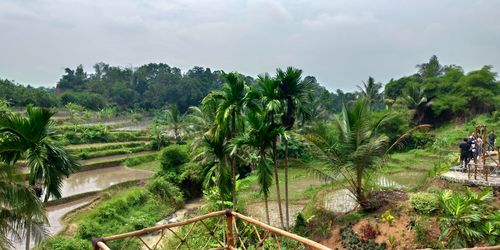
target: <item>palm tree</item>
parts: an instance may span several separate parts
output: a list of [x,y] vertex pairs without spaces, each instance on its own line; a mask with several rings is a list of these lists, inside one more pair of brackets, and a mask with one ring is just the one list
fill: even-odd
[[397,101],[401,104],[405,106],[410,110],[411,110],[413,114],[413,119],[412,117],[413,122],[417,125],[421,123],[424,117],[425,113],[425,109],[429,103],[427,98],[425,94],[425,88],[417,86],[414,84],[410,84],[407,88],[403,90],[403,96]]
[[267,112],[263,111],[254,111],[247,113],[247,119],[249,127],[247,133],[232,140],[235,149],[244,145],[250,146],[258,151],[257,171],[258,181],[261,188],[261,192],[264,196],[265,202],[266,215],[267,223],[270,224],[268,203],[269,191],[272,184],[272,171],[268,160],[267,159],[267,152],[269,148],[271,148],[276,137],[283,133],[282,128],[277,124],[270,123],[267,118]]
[[205,178],[203,184],[204,188],[214,185],[218,187],[221,198],[221,206],[224,206],[227,197],[231,198],[231,176],[229,166],[225,164],[226,148],[226,143],[222,134],[217,132],[218,126],[215,120],[218,103],[210,94],[202,102],[201,107],[189,107],[190,113],[186,117],[187,124],[186,128],[195,137],[192,145],[195,150],[199,150],[201,152],[193,157],[193,161],[197,162],[205,168]]
[[[3,206],[0,206],[0,249],[7,249],[13,244],[7,236],[12,235],[15,239],[19,240],[24,236],[29,239],[28,234],[34,238],[37,243],[46,233],[43,224],[47,222],[44,209],[34,190],[25,184],[21,174],[13,167],[6,164],[0,164],[0,203]],[[29,240],[27,245],[29,248]],[[28,228],[33,229],[28,231]]]
[[324,126],[318,127],[316,131],[305,136],[318,150],[330,168],[330,172],[326,172],[320,169],[313,169],[326,179],[336,179],[335,173],[341,174],[349,184],[349,188],[362,208],[366,210],[370,209],[372,204],[367,198],[365,194],[363,178],[378,166],[377,161],[385,154],[388,140],[387,136],[377,134],[377,129],[379,125],[385,118],[384,116],[374,123],[371,120],[371,114],[370,103],[365,97],[355,102],[352,108],[347,108],[344,103],[342,113],[334,119],[334,129]]
[[[277,69],[276,77],[279,82],[279,99],[281,100],[283,107],[283,111],[281,119],[283,125],[287,131],[291,130],[295,123],[297,115],[297,109],[305,103],[310,86],[309,82],[302,80],[302,70],[291,67],[289,67],[285,70]],[[289,210],[288,187],[288,138],[285,136],[285,200],[286,220],[287,228],[289,228]]]
[[[242,117],[245,104],[245,98],[247,91],[247,86],[241,76],[237,73],[231,72],[233,73],[224,73],[225,82],[222,87],[222,91],[213,91],[208,97],[216,100],[218,104],[216,114],[216,125],[214,133],[216,137],[221,135],[228,141],[237,136],[239,132],[243,127]],[[237,205],[236,186],[237,164],[237,160],[236,155],[231,155],[227,154],[226,157],[230,163],[231,167],[232,191],[233,207],[235,209]]]
[[[0,116],[0,136],[2,140],[0,144],[0,160],[12,166],[23,156],[27,161],[27,165],[30,171],[28,181],[30,186],[42,185],[45,193],[44,201],[48,201],[50,197],[60,198],[63,177],[67,177],[77,169],[78,165],[63,148],[55,143],[55,132],[51,118],[55,113],[46,109],[31,107],[27,107],[27,118],[17,114],[5,114]],[[29,247],[31,233],[30,231],[32,227],[29,224],[25,226],[27,231],[26,235],[27,249]],[[36,222],[35,220],[28,220],[29,223]]]
[[361,92],[361,96],[365,98],[367,98],[371,105],[380,102],[382,98],[382,94],[380,93],[379,92],[382,87],[383,86],[379,83],[375,83],[375,81],[373,77],[369,76],[367,83],[363,81],[363,86],[357,86],[358,88]]
[[165,124],[166,129],[170,132],[170,130],[173,134],[174,139],[178,144],[181,140],[180,134],[184,124],[184,116],[179,110],[176,104],[172,104],[167,107],[164,112],[161,118],[160,117],[161,122]]
[[[282,104],[280,98],[280,82],[275,78],[270,77],[268,73],[258,76],[256,83],[248,96],[248,102],[254,104],[254,108],[258,108],[260,106],[255,103],[261,104],[260,105],[266,114],[265,118],[270,125],[275,127],[278,123],[276,118],[282,110]],[[279,183],[277,151],[277,142],[279,137],[277,134],[272,143],[272,152],[274,175],[276,185],[278,209],[282,228],[284,228],[284,221],[281,200],[281,195]]]

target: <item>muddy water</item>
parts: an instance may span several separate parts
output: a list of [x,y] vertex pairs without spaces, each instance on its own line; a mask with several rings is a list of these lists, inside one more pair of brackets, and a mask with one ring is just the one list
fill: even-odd
[[126,181],[149,178],[153,173],[149,171],[133,169],[121,166],[113,167],[75,173],[68,178],[64,180],[62,190],[62,197],[66,197],[82,193],[101,190],[109,187],[115,184],[121,183]]
[[351,211],[355,209],[358,205],[352,193],[347,189],[342,189],[329,193],[324,196],[323,206],[327,210],[338,213],[346,213]]
[[[62,221],[63,216],[69,212],[82,206],[89,204],[95,197],[89,197],[67,203],[55,206],[49,207],[47,209],[47,217],[50,224],[46,228],[49,235],[55,235],[64,228],[64,224]],[[14,249],[18,250],[25,249],[25,240],[23,240],[14,242]],[[33,247],[34,242],[32,242],[31,245]]]
[[[62,193],[62,197],[66,197],[82,193],[102,190],[116,184],[131,180],[144,179],[150,177],[153,173],[149,171],[133,169],[121,166],[113,167],[75,173],[63,181]],[[53,235],[62,230],[64,226],[61,219],[64,215],[73,210],[89,203],[94,197],[88,197],[56,206],[48,207],[47,210],[47,215],[49,222],[49,226],[47,227],[49,235]],[[25,249],[24,240],[21,242],[14,242],[14,249]]]

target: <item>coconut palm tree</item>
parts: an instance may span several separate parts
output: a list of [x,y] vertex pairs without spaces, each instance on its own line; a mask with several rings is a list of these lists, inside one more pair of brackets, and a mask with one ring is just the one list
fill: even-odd
[[[291,130],[294,126],[297,117],[298,107],[303,106],[307,99],[307,95],[310,88],[310,82],[302,80],[302,70],[291,67],[289,67],[285,70],[277,69],[276,77],[279,83],[279,98],[283,106],[283,110],[281,118],[282,124],[287,131]],[[285,136],[285,199],[286,221],[287,228],[289,228],[289,220],[288,177],[288,140]]]
[[425,110],[429,104],[428,100],[425,94],[425,87],[420,87],[415,84],[411,84],[403,90],[403,96],[396,101],[408,108],[412,113],[412,118],[413,122],[417,125],[421,123],[423,119],[425,114]]
[[269,191],[272,184],[272,171],[267,157],[268,151],[273,145],[276,137],[283,133],[283,129],[278,124],[269,122],[267,118],[267,112],[259,110],[254,110],[248,113],[247,112],[248,131],[243,135],[233,139],[232,143],[235,149],[244,145],[249,146],[257,150],[258,152],[258,158],[256,166],[257,170],[258,181],[261,189],[261,193],[264,195],[266,214],[267,223],[270,224],[268,203]]
[[176,104],[171,104],[173,105],[170,105],[165,109],[163,114],[161,115],[160,120],[164,124],[166,129],[170,132],[170,130],[173,134],[174,139],[177,143],[181,142],[181,138],[180,134],[183,128],[184,124],[184,117],[185,117],[179,110]]
[[378,166],[377,162],[385,153],[387,148],[388,136],[377,134],[377,129],[379,125],[385,118],[384,116],[372,124],[370,104],[369,100],[364,98],[355,102],[352,108],[347,108],[344,103],[341,115],[335,116],[334,123],[334,130],[326,126],[321,126],[314,132],[305,136],[318,150],[323,159],[329,166],[329,171],[326,172],[320,169],[313,169],[326,179],[334,179],[337,177],[336,173],[340,173],[347,181],[350,190],[354,195],[356,199],[363,209],[370,209],[372,204],[366,196],[364,188],[364,177]]
[[[230,73],[222,73],[225,80],[221,91],[214,91],[206,98],[214,98],[217,102],[216,121],[216,125],[214,128],[214,134],[216,137],[223,136],[228,141],[238,136],[238,135],[243,129],[243,114],[247,91],[247,86],[243,78],[237,73],[234,72]],[[230,162],[231,168],[232,190],[233,208],[236,208],[237,204],[236,187],[237,165],[237,158],[235,154],[232,155],[226,154],[227,161]]]
[[379,83],[375,83],[375,81],[373,77],[369,76],[367,83],[363,81],[363,86],[357,86],[361,93],[361,96],[367,99],[370,103],[372,105],[381,101],[382,99],[382,94],[380,93],[379,92],[383,85]]
[[[7,249],[11,247],[12,243],[8,237],[10,234],[16,240],[21,240],[22,237],[26,237],[28,241],[27,247],[29,247],[29,237],[25,234],[29,234],[34,238],[37,243],[46,233],[43,224],[47,222],[44,209],[40,201],[32,188],[25,184],[21,174],[13,167],[6,164],[0,164],[0,204],[2,204],[0,207],[0,249]],[[32,229],[28,233],[28,228]]]
[[[78,165],[70,156],[65,149],[55,143],[55,132],[51,118],[55,113],[46,109],[31,107],[27,107],[27,117],[17,114],[4,114],[0,116],[0,137],[2,140],[0,143],[0,160],[5,163],[13,167],[16,162],[23,156],[27,161],[27,165],[30,171],[28,181],[29,185],[33,187],[40,184],[45,194],[44,201],[48,201],[50,197],[60,198],[63,177],[67,177],[77,169]],[[39,221],[33,220],[28,220],[26,237],[27,247],[29,250],[29,247],[32,225]]]

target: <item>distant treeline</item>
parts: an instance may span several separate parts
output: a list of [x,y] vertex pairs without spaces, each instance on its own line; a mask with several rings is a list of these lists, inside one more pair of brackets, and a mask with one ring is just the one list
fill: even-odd
[[[45,107],[55,107],[62,106],[68,103],[75,103],[92,110],[96,110],[111,106],[116,106],[122,109],[142,109],[146,110],[162,108],[169,104],[176,104],[181,111],[186,111],[188,107],[199,105],[202,99],[211,91],[220,87],[223,82],[221,71],[213,71],[209,68],[195,67],[184,73],[178,68],[161,63],[151,63],[135,68],[126,68],[113,66],[103,63],[98,63],[94,65],[94,74],[87,73],[81,65],[74,69],[66,68],[64,73],[58,82],[56,88],[41,88],[25,87],[7,80],[0,80],[0,98],[6,99],[12,106],[25,106],[29,104]],[[354,99],[355,95],[351,93],[344,94],[340,89],[336,94],[329,93],[325,88],[319,85],[314,77],[308,77],[315,89],[315,95],[322,98],[327,104],[328,108],[339,110],[342,98],[350,100]],[[254,80],[251,76],[245,76],[246,82],[251,84]]]
[[[151,63],[135,68],[114,67],[104,63],[96,63],[93,73],[87,73],[81,65],[74,69],[67,68],[55,88],[40,88],[26,87],[7,80],[0,80],[0,99],[4,99],[12,106],[25,106],[29,104],[45,107],[59,107],[69,103],[75,103],[92,110],[97,110],[114,105],[122,109],[141,109],[148,110],[162,108],[169,104],[176,104],[181,111],[186,111],[188,107],[199,105],[201,100],[211,91],[220,87],[224,81],[219,70],[213,71],[209,68],[195,67],[184,73],[178,68],[161,63]],[[383,91],[381,83],[375,83],[373,78],[368,79],[368,84],[363,82],[359,92],[344,93],[340,90],[331,93],[318,83],[314,77],[310,76],[305,78],[313,83],[313,94],[311,102],[317,102],[319,107],[335,112],[340,110],[342,101],[349,102],[357,98],[368,85],[370,94],[378,97],[374,106],[379,109],[389,108],[393,105],[404,105],[415,112],[415,120],[434,123],[497,110],[500,104],[500,85],[497,79],[497,73],[493,72],[491,66],[485,66],[481,69],[465,73],[460,66],[452,65],[441,66],[436,56],[432,56],[428,62],[417,65],[417,72],[412,75],[390,80]],[[247,83],[252,84],[254,80],[251,76],[245,76]]]

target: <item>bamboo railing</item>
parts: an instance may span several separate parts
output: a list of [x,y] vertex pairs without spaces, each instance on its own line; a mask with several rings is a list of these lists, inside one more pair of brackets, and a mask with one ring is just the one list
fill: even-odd
[[[494,172],[497,172],[500,167],[500,147],[497,147],[497,155],[498,159],[496,160],[487,150],[487,143],[488,145],[487,136],[487,127],[484,125],[477,125],[475,131],[475,136],[482,136],[483,145],[481,151],[482,153],[478,163],[478,160],[474,158],[472,163],[468,163],[467,166],[468,180],[473,176],[476,181],[477,179],[478,171],[478,167],[482,167],[483,177],[486,182],[490,174],[489,168],[494,166]],[[493,163],[493,165],[487,165],[486,160],[489,158]]]
[[[275,244],[276,248],[281,250],[286,241],[287,249],[301,249],[330,250],[330,248],[313,241],[277,228],[271,226],[244,215],[229,210],[213,212],[186,220],[187,221],[156,226],[122,234],[99,238],[92,239],[93,246],[95,250],[111,250],[106,243],[113,241],[122,239],[129,240],[133,238],[138,238],[142,244],[144,249],[152,250],[157,249],[161,249],[161,242],[165,239],[166,232],[170,232],[172,237],[178,240],[176,249],[225,249],[229,250],[238,249],[267,249],[266,244]],[[190,246],[188,240],[194,228],[197,224],[206,230],[208,237],[213,241],[207,241],[204,246]],[[160,237],[153,243],[148,243],[142,238],[152,233],[160,233]],[[182,235],[174,229],[190,225],[185,235]],[[217,238],[215,231],[223,229],[225,233],[223,239]],[[209,226],[205,221],[209,219],[217,219],[215,225]],[[209,243],[216,244],[218,247],[209,246]],[[126,241],[122,248],[126,247]]]

